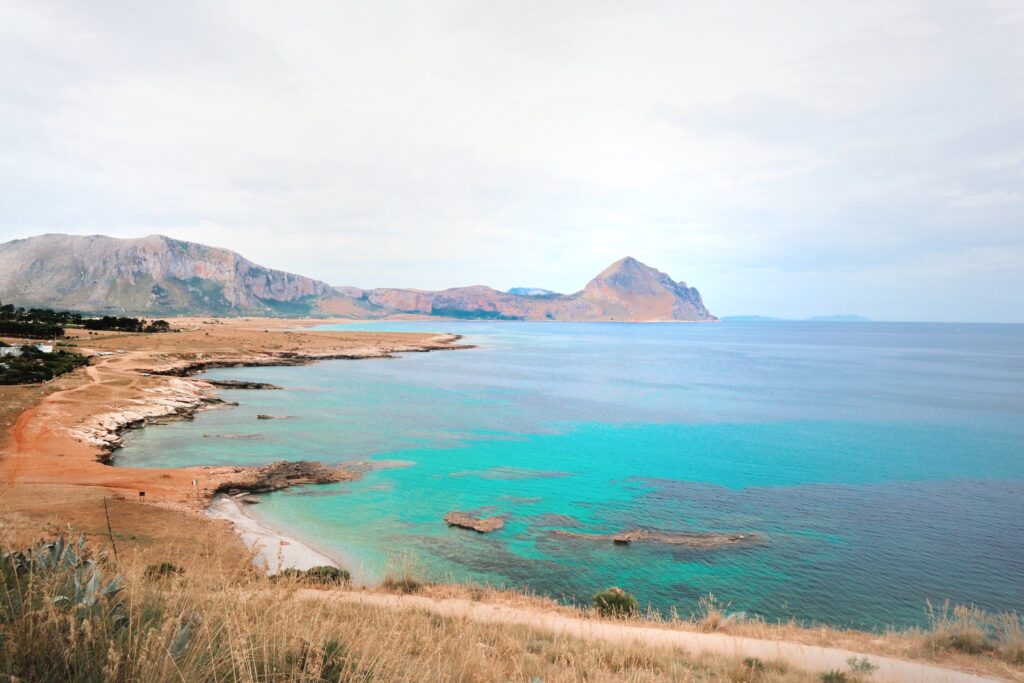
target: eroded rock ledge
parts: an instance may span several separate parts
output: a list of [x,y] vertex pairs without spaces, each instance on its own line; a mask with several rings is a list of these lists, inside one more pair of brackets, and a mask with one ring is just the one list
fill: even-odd
[[239,380],[214,380],[206,379],[205,382],[218,389],[235,390],[279,390],[283,388],[273,384],[262,382]]
[[88,443],[100,449],[97,460],[108,464],[114,451],[122,446],[122,436],[128,430],[155,423],[175,420],[190,419],[200,410],[214,407],[234,405],[210,393],[211,385],[205,382],[172,378],[163,384],[142,389],[142,397],[125,400],[123,405],[107,412],[94,415],[78,426],[66,428],[67,433],[78,441]]
[[257,468],[238,468],[235,473],[226,476],[225,481],[218,483],[213,493],[224,493],[231,496],[273,492],[293,486],[316,484],[326,484],[356,480],[360,476],[356,473],[341,466],[329,466],[313,461],[286,461],[282,460]]
[[634,542],[647,542],[697,548],[714,548],[744,544],[756,544],[765,542],[762,536],[755,534],[696,533],[677,533],[663,532],[641,529],[635,529],[615,534],[596,534],[557,530],[553,531],[552,535],[570,538],[595,541],[609,541],[618,545],[627,545]]
[[505,518],[501,516],[497,516],[485,518],[478,517],[465,512],[453,511],[448,513],[444,516],[444,520],[448,525],[471,530],[481,533],[489,533],[503,528]]

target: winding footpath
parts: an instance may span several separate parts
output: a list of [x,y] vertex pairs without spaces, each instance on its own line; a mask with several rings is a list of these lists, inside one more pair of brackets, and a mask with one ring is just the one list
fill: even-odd
[[694,654],[706,654],[741,658],[756,657],[764,661],[783,661],[796,668],[810,672],[848,669],[847,659],[866,657],[878,668],[869,679],[874,683],[987,683],[1000,680],[928,664],[835,648],[717,633],[705,633],[578,618],[542,610],[476,602],[462,599],[438,599],[419,596],[357,592],[326,592],[305,588],[297,594],[300,599],[315,600],[335,600],[389,609],[424,610],[446,617],[465,618],[484,623],[520,625],[584,640],[617,643],[637,642],[649,646],[679,648]]

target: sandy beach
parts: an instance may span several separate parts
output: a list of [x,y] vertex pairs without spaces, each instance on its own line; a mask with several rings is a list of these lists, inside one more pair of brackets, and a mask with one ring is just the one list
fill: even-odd
[[221,494],[214,497],[207,511],[211,518],[230,522],[233,528],[247,548],[253,555],[253,561],[256,566],[270,574],[276,574],[285,569],[297,569],[302,570],[318,566],[340,566],[342,563],[326,556],[295,539],[276,532],[244,512],[240,504],[232,497]]

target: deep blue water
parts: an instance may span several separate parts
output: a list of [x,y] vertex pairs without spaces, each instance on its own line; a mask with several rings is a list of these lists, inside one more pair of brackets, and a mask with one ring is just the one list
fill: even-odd
[[[201,413],[196,420],[131,433],[117,463],[128,466],[269,462],[278,459],[397,461],[355,483],[288,491],[267,496],[251,510],[263,520],[332,553],[369,581],[380,577],[391,563],[412,561],[422,575],[530,587],[550,595],[581,600],[610,585],[622,585],[653,606],[691,612],[698,597],[712,592],[736,611],[860,626],[920,624],[927,600],[971,602],[986,608],[1024,610],[1024,325],[825,323],[614,324],[435,322],[362,324],[343,329],[437,330],[462,333],[479,349],[411,355],[396,360],[332,361],[310,366],[219,370],[208,376],[274,382],[287,391],[231,391],[239,408]],[[553,535],[553,529],[607,533],[638,527],[675,531],[724,531],[763,534],[764,545],[707,550],[637,544],[626,547]],[[509,515],[505,529],[485,536],[446,527],[441,517],[452,509]],[[257,421],[257,413],[292,416],[288,420]]]

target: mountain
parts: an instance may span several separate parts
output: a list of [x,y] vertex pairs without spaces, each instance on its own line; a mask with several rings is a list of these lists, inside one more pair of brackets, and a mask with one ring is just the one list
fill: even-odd
[[704,306],[698,291],[682,282],[675,282],[666,274],[644,264],[631,257],[625,257],[609,266],[588,283],[580,295],[581,299],[593,302],[602,308],[605,317],[612,319],[642,321],[669,320],[698,321],[714,319]]
[[350,287],[333,287],[321,281],[256,265],[232,251],[157,235],[134,239],[50,234],[0,244],[0,300],[21,306],[148,315],[330,315],[365,319],[411,314],[471,319],[617,321],[716,321],[704,306],[697,290],[629,257],[616,261],[575,294],[565,295],[529,287],[503,292],[481,285],[437,291],[385,288],[366,290]]
[[334,290],[324,282],[256,265],[231,251],[156,235],[136,239],[49,234],[0,244],[0,299],[20,305],[87,311],[168,314],[294,314],[306,312],[322,297],[334,297]]
[[388,289],[356,290],[352,288],[338,288],[341,292],[388,314],[408,313],[461,318],[488,319],[606,321],[712,321],[716,319],[704,306],[698,291],[682,282],[675,282],[669,276],[630,257],[626,257],[612,264],[586,285],[583,290],[571,295],[548,294],[542,296],[500,292],[482,285],[450,289],[437,292],[409,289]]

